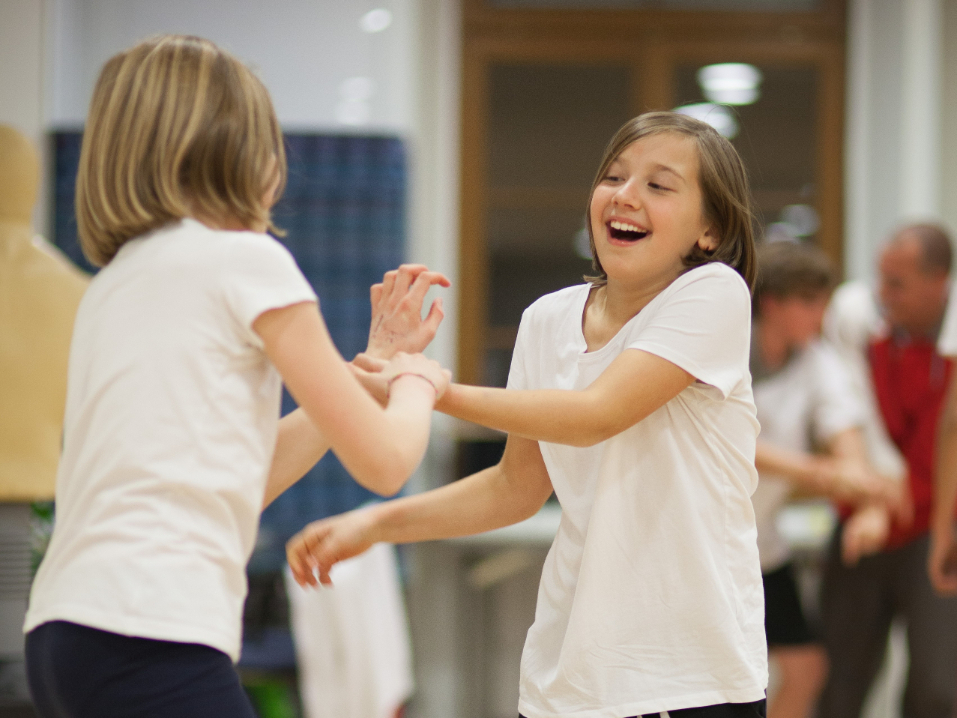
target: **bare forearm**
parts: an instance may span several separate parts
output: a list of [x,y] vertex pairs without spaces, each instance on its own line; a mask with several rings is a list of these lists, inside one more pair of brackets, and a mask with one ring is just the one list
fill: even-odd
[[448,485],[425,493],[380,504],[372,508],[374,525],[372,532],[376,542],[405,543],[442,539],[477,534],[519,522],[535,514],[542,506],[550,493],[550,488],[538,491],[509,481],[500,466],[494,466]]
[[954,510],[957,505],[957,417],[951,413],[953,410],[948,407],[941,419],[937,445],[936,467],[934,481],[934,498],[932,519],[932,529],[942,535],[948,535],[953,529]]
[[352,413],[332,429],[340,439],[339,443],[333,442],[334,447],[344,445],[349,451],[334,450],[345,467],[358,483],[381,495],[394,495],[418,466],[428,444],[434,390],[429,384],[415,377],[404,377],[394,384],[388,405],[383,412],[376,407],[367,407],[365,411]]
[[315,425],[301,408],[280,419],[275,450],[267,482],[263,503],[264,509],[276,498],[305,475],[322,457],[329,450],[329,444]]
[[551,389],[510,391],[452,384],[436,408],[453,416],[529,439],[582,447],[591,446],[614,436],[634,425],[661,407],[694,382],[693,376],[674,364],[658,356],[639,350],[625,350],[586,388],[579,390],[555,390]]
[[452,384],[437,404],[436,409],[451,416],[529,439],[579,446],[588,446],[607,438],[602,431],[603,422],[587,391],[554,390],[514,391],[502,389]]
[[803,452],[790,450],[759,441],[756,448],[755,465],[759,472],[781,476],[791,482],[795,487],[805,491],[814,492],[823,491],[820,459],[811,454]]

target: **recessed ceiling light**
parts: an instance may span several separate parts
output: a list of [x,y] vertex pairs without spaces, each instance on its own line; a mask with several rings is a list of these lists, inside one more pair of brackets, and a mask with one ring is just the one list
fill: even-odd
[[696,77],[706,98],[714,103],[733,105],[746,105],[755,102],[759,96],[759,89],[762,79],[762,74],[759,69],[752,65],[744,63],[722,63],[705,66],[699,69]]
[[375,33],[380,32],[388,28],[392,22],[392,13],[388,10],[383,8],[379,8],[370,11],[363,15],[359,23],[362,30],[369,33]]

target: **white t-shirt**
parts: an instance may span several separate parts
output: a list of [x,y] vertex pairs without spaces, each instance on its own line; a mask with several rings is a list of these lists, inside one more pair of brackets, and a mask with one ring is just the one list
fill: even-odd
[[92,281],[78,309],[70,355],[63,450],[56,486],[57,516],[51,543],[33,585],[24,631],[53,620],[63,620],[126,635],[208,645],[239,658],[242,607],[246,592],[244,568],[254,544],[265,484],[275,445],[280,407],[281,380],[251,326],[262,311],[317,299],[289,252],[265,234],[212,230],[189,218],[125,243],[116,256]]
[[949,357],[957,357],[957,292],[952,288],[950,292],[942,326],[937,345],[938,351],[942,356]]
[[[863,425],[865,412],[851,385],[843,362],[831,347],[821,342],[815,342],[791,358],[785,366],[765,378],[755,378],[753,386],[754,398],[761,427],[760,441],[792,451],[810,452],[813,442],[825,443],[844,430]],[[790,496],[793,486],[786,478],[764,472],[752,497],[757,521],[758,541],[762,570],[766,573],[784,565],[790,557],[789,545],[776,527],[777,515]]]
[[614,718],[730,702],[762,700],[767,683],[767,658],[764,628],[764,601],[751,496],[758,479],[753,463],[758,429],[749,376],[750,294],[740,275],[726,265],[713,263],[686,272],[665,289],[598,351],[588,352],[581,325],[590,285],[574,286],[539,299],[524,313],[515,347],[508,386],[512,389],[585,389],[623,351],[636,348],[666,358],[700,380],[633,427],[593,447],[583,448],[540,442],[543,457],[562,510],[561,524],[544,566],[534,622],[528,634],[522,659],[519,711],[529,718]]
[[863,282],[852,281],[837,287],[831,299],[823,323],[823,335],[826,341],[836,352],[846,367],[849,385],[864,413],[863,433],[870,463],[882,475],[893,480],[905,481],[907,468],[900,452],[889,436],[878,404],[871,377],[871,370],[868,354],[871,341],[886,335],[889,330],[884,321],[872,289]]

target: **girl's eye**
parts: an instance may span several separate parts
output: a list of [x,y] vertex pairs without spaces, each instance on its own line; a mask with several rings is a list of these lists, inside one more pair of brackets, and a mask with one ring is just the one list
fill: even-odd
[[613,174],[608,174],[604,176],[603,181],[608,181],[613,182],[618,181],[621,179],[619,175]]
[[671,189],[665,186],[652,182],[648,183],[648,185],[651,188],[655,190],[665,191],[669,191]]

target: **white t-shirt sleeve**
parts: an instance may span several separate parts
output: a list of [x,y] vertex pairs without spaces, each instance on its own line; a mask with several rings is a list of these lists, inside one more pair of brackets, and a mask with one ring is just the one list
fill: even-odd
[[643,350],[668,360],[691,374],[699,381],[714,387],[726,398],[747,373],[750,338],[751,298],[747,287],[740,275],[727,265],[712,263],[692,270],[681,276],[666,290],[667,294],[654,309],[654,313],[626,348]]
[[236,237],[235,246],[223,263],[222,286],[224,298],[230,312],[242,329],[248,342],[255,346],[262,346],[261,340],[251,327],[256,318],[266,311],[306,301],[317,301],[316,294],[287,249],[274,239],[266,235],[248,233]]
[[815,377],[815,391],[813,415],[813,428],[815,437],[818,442],[825,443],[841,432],[851,428],[862,427],[866,420],[866,410],[854,389],[852,382],[841,359],[833,348],[826,344],[817,343],[809,348],[813,354]]
[[526,367],[527,354],[531,321],[531,307],[523,313],[513,350],[506,389],[523,390],[528,388],[528,379]]
[[957,293],[951,288],[950,296],[948,302],[940,335],[938,342],[938,352],[942,355],[948,357],[953,357],[957,356]]

